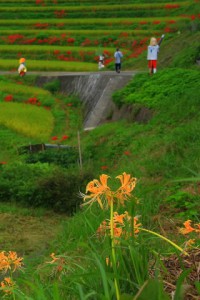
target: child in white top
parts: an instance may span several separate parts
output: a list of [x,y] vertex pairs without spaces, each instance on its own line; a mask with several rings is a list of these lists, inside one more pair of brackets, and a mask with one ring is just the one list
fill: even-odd
[[157,59],[159,50],[161,43],[164,38],[164,35],[162,35],[161,38],[157,44],[157,38],[152,37],[150,41],[150,45],[148,46],[147,61],[148,59],[149,72],[150,74],[155,73],[156,73],[157,69]]
[[19,61],[20,64],[18,68],[18,72],[21,77],[22,77],[26,74],[27,70],[25,65],[26,59],[25,58],[21,58]]

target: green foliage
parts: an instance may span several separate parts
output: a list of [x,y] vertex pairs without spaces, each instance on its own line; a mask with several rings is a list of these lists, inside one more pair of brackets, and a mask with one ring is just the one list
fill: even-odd
[[176,213],[175,213],[177,217],[184,219],[198,220],[200,218],[199,209],[199,197],[198,193],[194,194],[185,191],[179,190],[177,192],[173,194],[166,198],[166,202],[169,203]]
[[68,168],[72,165],[77,166],[78,164],[78,152],[76,148],[69,147],[68,149],[61,149],[63,148],[57,149],[51,149],[43,151],[36,153],[31,153],[25,158],[26,163],[35,163],[39,162],[44,163],[52,163],[56,165],[58,165],[64,168]]
[[63,212],[71,214],[76,211],[78,207],[81,202],[81,198],[78,191],[84,191],[85,187],[87,183],[92,177],[92,173],[88,172],[79,173],[77,172],[66,172],[60,169],[55,169],[52,173],[45,177],[40,179],[37,184],[33,196],[34,202],[33,206],[41,206],[52,209],[57,212]]
[[32,195],[35,187],[34,185],[38,178],[45,177],[47,176],[47,174],[52,172],[53,168],[47,164],[24,164],[20,162],[16,163],[3,166],[1,170],[0,191],[0,202],[13,201],[20,202],[25,205],[30,204],[34,206]]
[[136,75],[130,83],[122,90],[117,92],[113,95],[113,99],[116,104],[120,106],[124,103],[132,104],[137,103],[147,106],[151,108],[159,108],[163,106],[163,104],[174,105],[174,104],[185,95],[187,95],[187,97],[191,97],[191,91],[196,97],[196,92],[200,91],[200,84],[198,78],[199,72],[195,70],[179,69],[165,69],[151,77],[146,74],[140,74]]
[[196,64],[196,60],[200,58],[200,47],[198,43],[193,43],[192,45],[187,47],[183,49],[183,51],[176,56],[175,56],[174,60],[172,64],[172,67],[185,68],[193,66]]
[[80,174],[77,170],[68,172],[46,163],[29,164],[17,163],[3,166],[1,170],[0,191],[0,202],[5,202],[9,201],[18,203],[27,206],[48,208],[58,212],[63,212],[71,214],[76,210],[81,201],[78,192],[84,190],[87,183],[93,176],[91,172],[87,171]]
[[47,90],[54,94],[60,91],[61,85],[61,83],[59,79],[54,79],[56,80],[53,80],[45,84],[44,84],[43,88]]

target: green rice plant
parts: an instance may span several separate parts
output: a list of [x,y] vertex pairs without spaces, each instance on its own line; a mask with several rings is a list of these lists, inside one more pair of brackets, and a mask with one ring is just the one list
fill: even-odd
[[[39,71],[37,70],[44,71],[71,71],[84,72],[96,71],[97,67],[96,63],[74,62],[67,62],[65,63],[61,61],[57,61],[39,60],[28,60],[27,65],[28,72],[31,71]],[[4,70],[12,70],[18,68],[16,67],[17,63],[16,60],[6,59],[0,59],[0,68]]]
[[[48,29],[44,30],[41,29],[39,33],[37,29],[22,29],[18,30],[14,29],[3,29],[1,30],[2,36],[7,35],[12,35],[16,33],[23,34],[27,36],[36,36],[40,37],[41,36],[52,35],[52,36],[65,34],[67,30],[56,29],[58,30],[52,29],[53,30]],[[124,31],[119,29],[114,29],[110,30],[106,29],[105,30],[99,29],[91,30],[93,29],[88,29],[82,30],[84,29],[76,30],[71,29],[67,31],[67,32],[69,36],[97,36],[101,36],[100,35],[104,36],[112,34],[115,35],[119,36]],[[126,29],[126,33],[130,36],[134,36],[147,35],[154,33],[156,33],[156,31],[152,30],[150,31],[146,29],[140,29],[132,30]]]
[[[89,24],[94,26],[96,25],[100,25],[107,24],[105,25],[111,24],[120,26],[120,24],[130,26],[130,23],[138,23],[145,20],[146,22],[150,22],[157,21],[158,17],[151,17],[143,18],[139,17],[141,18],[109,18],[101,19],[103,18],[98,19],[93,18],[83,19],[81,18],[77,19],[37,19],[37,22],[33,19],[27,20],[20,20],[22,19],[14,20],[0,20],[0,25],[6,25],[10,26],[15,25],[19,25],[23,26],[30,25],[35,25],[36,23],[40,23],[44,24],[45,23],[52,25],[61,23],[61,20],[63,24],[70,25],[84,25]],[[174,17],[173,19],[176,21],[182,21],[187,20],[190,18],[186,16],[187,17]],[[170,17],[161,17],[158,19],[162,22],[166,22],[168,21],[172,18]]]
[[42,108],[41,108],[19,103],[7,103],[3,102],[5,103],[0,103],[1,114],[0,119],[0,124],[5,126],[28,137],[35,138],[43,142],[49,138],[53,129],[54,124],[54,120],[52,114],[48,111]]
[[[0,7],[0,12],[6,12],[8,11],[9,13],[16,12],[28,12],[32,11],[35,12],[39,12],[41,11],[46,13],[60,9],[67,11],[68,15],[70,12],[79,11],[82,13],[85,11],[88,12],[89,10],[97,12],[100,11],[106,12],[107,11],[115,11],[140,10],[144,11],[145,10],[165,9],[165,3],[143,3],[139,4],[125,4],[105,5],[98,4],[100,5],[85,6],[87,5],[73,6],[44,6],[46,7],[40,6],[31,6],[33,7],[27,6],[22,7],[16,6],[9,7],[3,6],[5,7]],[[182,2],[176,2],[176,6],[177,5],[181,7],[185,7],[190,5],[190,2],[186,1]]]
[[[73,51],[79,52],[81,51],[86,52],[95,51],[95,48],[93,47],[84,47],[68,46],[50,45],[43,45],[42,47],[39,45],[12,45],[12,47],[9,46],[11,45],[0,45],[0,53],[7,51],[12,52],[20,52],[24,54],[39,52],[44,52],[53,51],[57,50],[62,52]],[[113,53],[115,49],[116,48],[109,48],[108,46],[107,50]]]
[[[31,96],[45,96],[47,97],[51,95],[50,92],[41,88],[36,87],[32,86],[28,86],[23,84],[17,84],[9,82],[6,82],[6,84],[1,84],[0,86],[0,91],[5,93],[9,93],[14,95],[18,95],[18,94],[22,95]],[[3,80],[2,83],[4,83]],[[1,79],[0,82],[1,83]]]

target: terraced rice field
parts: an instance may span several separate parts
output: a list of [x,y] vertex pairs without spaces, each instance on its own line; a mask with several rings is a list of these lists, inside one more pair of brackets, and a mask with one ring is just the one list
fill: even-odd
[[108,68],[112,68],[113,64],[113,54],[116,47],[120,48],[124,55],[124,61],[129,65],[134,65],[134,59],[141,55],[146,49],[149,39],[153,35],[158,37],[163,33],[167,33],[166,39],[169,39],[187,24],[199,18],[199,14],[191,15],[198,3],[194,1],[190,1],[166,2],[161,0],[156,3],[149,1],[123,1],[123,5],[119,0],[114,1],[110,0],[101,0],[94,4],[91,0],[74,1],[50,0],[9,0],[0,2],[0,16],[1,14],[0,27],[1,34],[0,41],[0,68],[4,70],[11,70],[16,71],[19,57],[26,57],[28,70],[34,70],[91,71],[96,71],[97,67],[98,55],[104,52],[106,57],[105,64]]

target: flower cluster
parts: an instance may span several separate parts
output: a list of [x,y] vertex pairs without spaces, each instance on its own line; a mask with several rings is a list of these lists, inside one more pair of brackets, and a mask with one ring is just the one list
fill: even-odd
[[55,266],[55,273],[61,272],[62,271],[65,264],[66,263],[64,258],[61,256],[57,256],[56,258],[55,253],[53,253],[49,256],[53,259],[49,262],[46,263],[50,264],[54,264]]
[[53,141],[57,141],[61,142],[66,140],[70,138],[68,137],[70,136],[64,135],[60,138],[57,136],[55,136],[51,137],[52,142]]
[[200,223],[198,224],[193,225],[196,227],[192,227],[191,224],[192,221],[190,220],[188,220],[183,223],[184,227],[185,228],[180,228],[180,233],[184,234],[184,235],[192,232],[199,233],[200,233]]
[[36,105],[37,106],[41,106],[41,103],[36,97],[32,97],[30,98],[26,101],[24,102],[27,104]]
[[12,294],[13,290],[15,286],[15,282],[9,277],[5,277],[3,281],[0,282],[0,286],[3,292],[7,294],[7,295]]
[[[122,237],[126,239],[130,238],[130,236],[138,234],[140,229],[141,225],[142,224],[138,223],[138,218],[136,217],[132,217],[128,214],[127,210],[124,214],[118,214],[118,212],[114,212],[112,220],[104,220],[100,225],[97,230],[97,234],[99,237],[104,236],[110,236],[111,228],[111,222],[113,222],[113,232],[115,240],[115,243],[119,243],[119,238]],[[133,229],[133,230],[130,229],[134,228]]]
[[[10,273],[10,275],[18,269],[21,270],[23,265],[23,258],[17,256],[17,253],[13,251],[9,251],[9,252],[2,251],[1,253],[0,251],[0,272],[4,274]],[[15,286],[15,282],[12,280],[11,276],[6,276],[0,283],[0,288],[4,293],[8,294],[12,294],[13,290]]]
[[[188,220],[183,223],[184,227],[179,229],[179,232],[184,235],[191,234],[189,233],[198,234],[200,235],[200,223],[196,224],[194,224],[194,226],[191,225],[192,221],[190,220]],[[188,240],[184,242],[185,249],[189,249],[195,246],[196,240],[193,238]]]
[[169,3],[171,4],[166,4],[165,7],[165,9],[175,9],[180,7],[180,5],[179,4],[175,4]]
[[65,15],[65,10],[58,10],[54,12],[55,16],[58,18],[63,18]]
[[23,263],[22,262],[23,258],[17,256],[17,253],[13,251],[9,251],[7,254],[5,251],[1,251],[3,252],[0,252],[0,271],[4,273],[5,273],[9,270],[12,270],[10,271],[15,272],[16,270],[21,268]]
[[[124,172],[123,174],[116,177],[116,178],[120,180],[121,184],[121,185],[116,191],[112,191],[110,188],[107,184],[107,183],[109,176],[105,174],[100,175],[100,180],[94,179],[93,181],[89,182],[87,186],[86,187],[86,195],[81,195],[83,196],[83,200],[87,202],[83,205],[91,204],[97,201],[101,208],[103,209],[109,207],[111,203],[116,202],[116,201],[123,205],[126,200],[130,199],[131,195],[131,193],[135,187],[136,185],[136,178],[132,177],[131,176],[131,175]],[[88,191],[91,194],[87,195]]]
[[35,4],[38,5],[40,5],[44,6],[45,5],[44,0],[35,0]]
[[14,98],[12,94],[5,96],[4,99],[5,102],[9,102],[13,101]]

